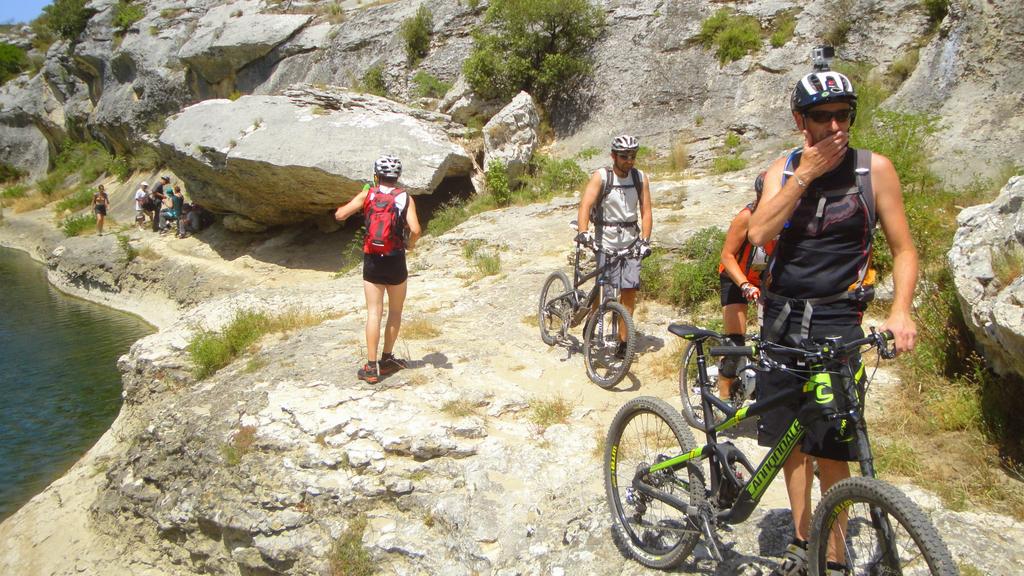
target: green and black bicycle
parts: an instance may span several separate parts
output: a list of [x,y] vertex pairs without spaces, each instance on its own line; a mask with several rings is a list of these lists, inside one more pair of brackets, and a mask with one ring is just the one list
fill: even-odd
[[[624,553],[649,567],[664,569],[682,564],[701,540],[716,561],[723,560],[716,541],[716,524],[738,524],[748,519],[794,447],[804,438],[804,428],[797,419],[756,468],[732,442],[717,440],[717,434],[804,392],[800,389],[787,390],[736,409],[716,397],[708,373],[702,344],[718,333],[680,324],[670,326],[670,331],[696,344],[697,362],[702,391],[706,444],[699,448],[679,412],[660,399],[640,396],[624,405],[617,413],[608,432],[604,461],[606,490],[613,521],[613,538]],[[895,355],[888,343],[889,334],[872,331],[868,337],[845,342],[832,338],[795,348],[764,342],[748,346],[712,346],[710,356],[739,355],[751,358],[759,371],[792,370],[785,362],[800,361],[831,377],[834,392],[846,408],[832,417],[848,419],[854,426],[862,476],[840,480],[823,496],[813,515],[808,553],[809,575],[825,575],[827,560],[846,564],[853,575],[931,575],[953,576],[959,573],[944,542],[920,508],[895,487],[876,478],[861,401],[865,392],[845,360],[863,348],[877,348],[882,358]],[[725,420],[717,423],[711,409],[725,413]]]

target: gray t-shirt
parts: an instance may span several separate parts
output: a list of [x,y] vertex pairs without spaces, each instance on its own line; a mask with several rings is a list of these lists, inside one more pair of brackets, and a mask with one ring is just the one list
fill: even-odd
[[[635,226],[600,225],[594,222],[595,230],[601,230],[601,234],[598,239],[602,247],[615,250],[620,250],[628,247],[639,235],[641,218],[639,202],[639,195],[643,191],[635,188],[631,174],[621,178],[611,170],[612,186],[602,203],[603,209],[603,222],[636,222]],[[600,171],[602,191],[604,189],[607,172],[604,168]],[[639,170],[639,183],[642,187],[645,174]]]

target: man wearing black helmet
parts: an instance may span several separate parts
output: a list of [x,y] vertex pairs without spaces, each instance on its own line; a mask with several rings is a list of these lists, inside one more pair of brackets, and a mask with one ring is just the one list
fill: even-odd
[[[620,260],[620,264],[604,273],[603,280],[620,289],[620,301],[632,315],[634,310],[637,290],[640,285],[640,260],[651,253],[650,240],[652,229],[652,215],[649,178],[642,172],[634,167],[639,146],[638,138],[627,135],[621,135],[614,138],[611,145],[612,167],[594,171],[585,189],[578,210],[578,242],[589,243],[612,250],[621,250],[633,245],[639,236],[637,257]],[[618,355],[622,356],[626,349],[626,341],[619,343]],[[591,234],[588,230],[592,217],[595,225],[595,233]],[[624,327],[619,333],[622,338],[627,336]]]
[[[863,312],[872,296],[871,243],[876,222],[880,223],[893,257],[894,296],[889,315],[880,329],[892,331],[897,352],[907,352],[915,346],[916,328],[910,312],[919,263],[907,223],[898,175],[888,157],[849,148],[849,132],[856,115],[857,95],[849,79],[826,65],[801,78],[793,91],[791,105],[795,126],[803,133],[804,147],[774,162],[768,169],[760,208],[750,216],[748,239],[759,246],[779,236],[764,281],[765,306],[762,338],[796,344],[802,339],[831,336],[860,337]],[[771,446],[797,414],[807,430],[803,444],[794,448],[783,469],[797,536],[785,551],[782,564],[772,574],[789,575],[806,574],[806,550],[811,510],[812,460],[817,460],[822,494],[849,474],[848,461],[857,460],[855,443],[844,418],[822,419],[815,402],[803,401],[781,407],[763,416],[759,425],[759,442]],[[775,371],[758,380],[758,397],[766,397],[782,387],[805,385],[812,372],[796,376]],[[842,547],[834,534],[828,574],[847,574]],[[812,389],[830,385],[828,379],[816,379]],[[861,359],[853,358],[854,374]]]

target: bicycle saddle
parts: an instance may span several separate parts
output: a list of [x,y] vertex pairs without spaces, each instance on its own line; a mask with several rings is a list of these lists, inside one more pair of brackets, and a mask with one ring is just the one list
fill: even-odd
[[670,324],[668,328],[669,332],[688,340],[702,340],[711,337],[721,338],[723,336],[715,331],[699,328],[694,326],[682,324]]

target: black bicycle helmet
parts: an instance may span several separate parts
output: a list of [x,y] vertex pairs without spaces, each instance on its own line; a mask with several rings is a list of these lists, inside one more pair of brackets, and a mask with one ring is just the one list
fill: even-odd
[[851,116],[851,124],[856,115],[857,96],[851,81],[844,75],[835,71],[818,71],[805,75],[797,84],[793,91],[791,101],[791,107],[794,112],[803,112],[812,107],[823,104],[837,102],[848,102],[853,110]]
[[621,135],[616,137],[612,140],[611,147],[611,152],[634,152],[638,150],[639,146],[639,142],[637,138],[629,135]]

